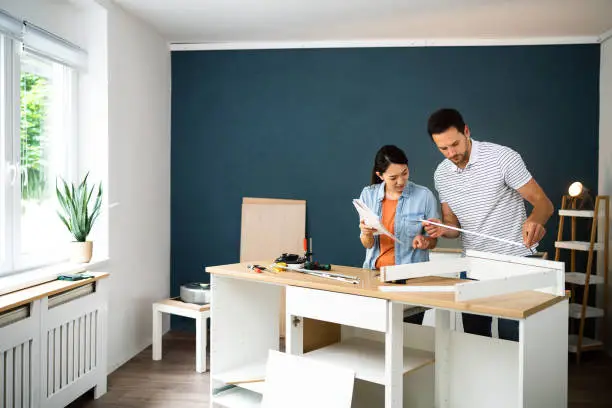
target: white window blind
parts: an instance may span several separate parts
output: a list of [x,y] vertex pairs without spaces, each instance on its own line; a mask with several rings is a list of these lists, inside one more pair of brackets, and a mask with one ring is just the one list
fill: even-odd
[[86,69],[87,59],[87,55],[85,51],[79,47],[41,28],[34,25],[27,21],[24,21],[23,38],[23,45],[25,50],[32,53],[48,58],[65,65],[82,70]]
[[1,10],[0,11],[0,33],[17,40],[21,40],[23,27],[23,23],[20,20]]

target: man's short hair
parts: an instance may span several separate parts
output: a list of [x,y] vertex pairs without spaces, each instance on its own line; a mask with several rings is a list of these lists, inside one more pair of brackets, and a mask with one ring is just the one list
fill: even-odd
[[448,108],[442,108],[430,115],[428,122],[428,133],[433,139],[433,135],[442,133],[453,127],[457,129],[461,133],[463,133],[465,129],[465,123],[460,113],[456,109]]

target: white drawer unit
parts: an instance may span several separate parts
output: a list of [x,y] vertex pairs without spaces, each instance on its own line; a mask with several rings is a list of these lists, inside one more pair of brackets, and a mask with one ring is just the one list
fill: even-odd
[[286,301],[286,310],[288,314],[351,326],[382,332],[387,330],[387,300],[355,295],[289,286],[287,290]]

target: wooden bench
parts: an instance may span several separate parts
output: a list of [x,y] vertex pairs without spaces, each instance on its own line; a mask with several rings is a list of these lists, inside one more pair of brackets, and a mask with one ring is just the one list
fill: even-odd
[[196,371],[200,373],[207,371],[206,349],[207,347],[207,321],[210,316],[210,305],[201,305],[186,303],[177,298],[170,298],[153,303],[153,320],[152,341],[153,345],[152,360],[161,360],[162,354],[162,314],[167,313],[192,318],[196,320]]

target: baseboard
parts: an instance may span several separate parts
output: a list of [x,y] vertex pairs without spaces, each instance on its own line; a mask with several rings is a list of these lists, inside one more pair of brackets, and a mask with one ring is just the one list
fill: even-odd
[[[107,375],[109,375],[143,351],[152,345],[152,338],[150,337],[145,340],[141,346],[136,349],[136,351],[126,358],[111,366],[110,363],[108,367]],[[167,334],[170,330],[170,328],[166,328],[163,332],[163,335]]]

